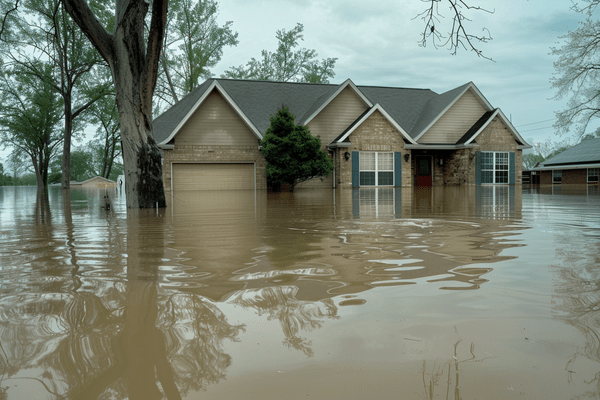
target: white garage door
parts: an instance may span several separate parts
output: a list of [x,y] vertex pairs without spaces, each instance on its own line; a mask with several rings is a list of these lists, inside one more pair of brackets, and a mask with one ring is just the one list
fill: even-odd
[[254,164],[222,163],[217,163],[213,164],[172,164],[172,181],[174,192],[185,190],[230,190],[251,189],[255,189]]

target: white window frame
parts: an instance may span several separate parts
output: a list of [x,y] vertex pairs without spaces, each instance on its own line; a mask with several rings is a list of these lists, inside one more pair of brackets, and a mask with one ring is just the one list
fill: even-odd
[[[364,187],[375,187],[379,186],[386,187],[393,187],[395,178],[395,161],[394,152],[362,152],[361,150],[359,157],[359,186]],[[392,169],[380,169],[379,156],[382,154],[390,154],[392,163]],[[375,169],[363,169],[363,165],[366,154],[374,154],[375,162]],[[392,172],[392,177],[390,184],[379,184],[379,172]],[[363,172],[374,172],[374,185],[367,184],[363,184],[362,175]]]
[[[600,168],[588,168],[587,171],[587,183],[596,184],[594,183],[599,183],[600,177]],[[589,179],[592,178],[592,180]]]
[[562,182],[562,174],[563,170],[552,170],[552,184],[561,184]]
[[[510,184],[510,155],[508,151],[482,151],[481,154],[482,159],[480,172],[481,176],[481,184],[499,184],[506,185]],[[488,168],[484,169],[484,159],[483,157],[488,154],[492,154],[492,168],[490,169]],[[506,171],[506,182],[499,182],[498,176],[497,172],[503,172]],[[491,172],[492,182],[484,182],[484,172]],[[501,166],[506,166],[506,169],[502,168],[498,168]],[[505,157],[500,157],[500,155],[505,155]],[[506,159],[506,163],[502,162]]]

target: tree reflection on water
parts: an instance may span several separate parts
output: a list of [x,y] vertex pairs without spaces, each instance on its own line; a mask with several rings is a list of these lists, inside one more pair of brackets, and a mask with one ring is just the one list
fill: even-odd
[[[580,331],[585,339],[584,347],[579,347],[568,361],[565,367],[569,383],[590,388],[585,394],[576,398],[600,398],[600,370],[595,371],[591,365],[600,363],[600,268],[600,240],[596,239],[595,245],[590,245],[589,240],[585,246],[581,246],[581,236],[561,236],[564,246],[558,250],[557,254],[563,263],[554,267],[557,271],[556,285],[557,317],[562,319]],[[576,250],[570,250],[571,246],[575,246]]]
[[267,314],[269,320],[275,319],[279,321],[285,338],[282,343],[288,347],[301,351],[310,358],[313,354],[311,347],[312,342],[299,336],[300,330],[309,331],[322,327],[324,318],[337,319],[337,308],[331,298],[318,301],[302,301],[295,298],[299,288],[295,286],[281,286],[247,290],[236,292],[229,301],[247,308],[255,309],[259,315]]
[[[223,352],[222,344],[225,339],[235,340],[243,326],[230,324],[216,305],[197,295],[167,291],[158,285],[159,267],[163,250],[163,217],[130,218],[113,224],[114,229],[126,229],[126,255],[126,280],[91,278],[82,273],[82,261],[71,246],[79,240],[74,234],[70,207],[65,206],[65,239],[69,261],[35,273],[54,283],[38,294],[25,291],[0,299],[0,398],[6,397],[9,382],[28,380],[56,398],[81,399],[111,398],[148,399],[179,399],[190,390],[198,390],[224,377],[232,358]],[[35,226],[46,230],[43,238],[55,240],[56,232],[51,232],[48,218],[36,218]],[[44,202],[36,204],[36,215],[48,216]],[[64,274],[65,267],[71,269],[72,274]]]
[[[0,290],[0,398],[9,394],[16,382],[25,382],[51,397],[74,399],[178,399],[224,379],[233,359],[226,351],[225,342],[238,340],[246,326],[229,322],[223,304],[237,305],[281,326],[284,346],[313,358],[315,349],[306,334],[321,328],[329,321],[340,319],[336,300],[384,286],[430,283],[441,289],[476,290],[488,281],[489,264],[515,258],[501,251],[518,245],[509,238],[522,228],[514,222],[514,194],[498,197],[495,190],[484,205],[472,192],[468,204],[448,201],[454,207],[467,208],[478,214],[462,220],[424,217],[433,210],[436,193],[428,192],[426,198],[416,197],[418,208],[398,190],[393,192],[365,191],[357,206],[350,192],[333,200],[334,211],[307,194],[286,194],[268,207],[255,199],[256,194],[231,200],[235,213],[204,212],[205,203],[195,204],[193,195],[184,200],[193,213],[179,207],[173,215],[160,215],[152,210],[118,216],[115,210],[106,211],[80,193],[77,208],[68,194],[53,200],[40,195],[30,216],[22,217],[18,235],[10,248],[9,268],[1,271],[0,279],[11,283]],[[366,300],[352,297],[338,305],[362,306]],[[499,212],[498,202],[505,197],[513,200]],[[62,212],[49,206],[55,200],[61,202]],[[494,220],[481,224],[481,214]],[[250,208],[239,210],[239,202]]]

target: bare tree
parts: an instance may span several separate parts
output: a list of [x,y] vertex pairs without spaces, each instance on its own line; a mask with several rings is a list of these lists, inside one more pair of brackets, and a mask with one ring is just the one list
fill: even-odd
[[600,92],[597,87],[600,79],[600,21],[592,19],[592,14],[600,2],[600,0],[585,0],[579,3],[575,3],[572,9],[586,15],[586,20],[580,23],[579,27],[562,37],[564,41],[561,47],[552,48],[551,54],[558,56],[558,60],[554,63],[555,73],[551,80],[552,87],[556,89],[555,99],[569,98],[566,109],[556,112],[557,119],[555,127],[559,133],[566,134],[575,125],[576,136],[582,137],[586,133],[589,123],[600,115]]
[[[472,29],[466,25],[473,21],[469,17],[469,13],[480,12],[493,13],[493,11],[462,0],[421,0],[429,5],[417,16],[424,21],[424,27],[420,42],[421,47],[425,47],[430,39],[434,47],[448,47],[455,55],[459,49],[475,51],[477,56],[492,60],[491,58],[484,55],[479,45],[490,41],[492,38],[489,31],[485,28],[482,29],[482,34],[478,35],[472,33]],[[441,28],[445,13],[442,9],[443,5],[448,5],[451,17],[449,27]]]

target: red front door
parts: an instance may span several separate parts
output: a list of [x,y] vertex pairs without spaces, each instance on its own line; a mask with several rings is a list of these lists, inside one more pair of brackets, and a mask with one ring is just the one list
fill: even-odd
[[417,186],[432,186],[432,165],[431,167],[432,160],[432,156],[415,156],[416,168],[416,176],[417,174],[416,182]]

